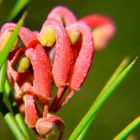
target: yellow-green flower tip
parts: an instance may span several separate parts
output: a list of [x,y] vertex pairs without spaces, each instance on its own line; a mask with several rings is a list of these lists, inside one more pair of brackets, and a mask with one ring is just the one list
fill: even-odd
[[22,73],[26,72],[27,70],[30,66],[30,62],[29,58],[24,55],[21,55],[18,59],[13,65],[13,67],[17,72]]
[[[0,51],[1,51],[5,48],[7,43],[13,32],[12,30],[7,30],[1,35],[0,40]],[[16,40],[13,45],[12,50],[15,49],[18,43],[18,38],[16,38]]]
[[71,44],[75,44],[78,40],[80,36],[80,32],[73,30],[75,31],[69,31],[68,34],[69,38],[71,42]]
[[38,36],[38,39],[43,46],[48,47],[52,47],[54,44],[56,40],[56,35],[55,30],[50,26],[48,26],[42,30]]

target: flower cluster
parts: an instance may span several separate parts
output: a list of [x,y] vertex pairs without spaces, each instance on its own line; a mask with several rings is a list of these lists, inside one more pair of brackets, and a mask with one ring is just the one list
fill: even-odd
[[[102,15],[96,14],[90,15],[85,17],[81,19],[77,19],[73,13],[67,8],[62,6],[58,6],[53,9],[49,14],[42,27],[40,31],[32,31],[25,27],[21,27],[18,38],[15,42],[11,51],[8,58],[7,73],[9,80],[13,86],[15,91],[15,99],[19,108],[19,110],[25,117],[26,122],[29,127],[34,129],[40,139],[61,139],[63,131],[64,125],[63,120],[54,114],[66,104],[69,99],[73,96],[75,92],[79,90],[85,79],[90,68],[95,50],[99,50],[105,47],[107,43],[112,37],[115,31],[115,27],[111,19]],[[0,50],[2,50],[6,43],[8,39],[11,35],[16,26],[16,23],[5,23],[1,29],[0,38]],[[52,89],[53,83],[58,89],[56,97],[52,98]]]

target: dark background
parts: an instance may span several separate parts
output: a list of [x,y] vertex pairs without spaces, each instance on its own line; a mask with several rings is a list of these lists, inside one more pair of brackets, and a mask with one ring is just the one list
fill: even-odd
[[[26,26],[34,30],[39,30],[43,22],[46,18],[48,13],[54,6],[59,5],[63,5],[67,6],[79,17],[92,13],[102,13],[107,15],[113,18],[117,26],[117,31],[116,35],[109,45],[108,48],[102,51],[95,54],[94,61],[90,72],[84,84],[80,90],[57,115],[61,116],[64,120],[66,125],[65,134],[67,138],[71,133],[75,127],[89,108],[101,89],[124,57],[129,56],[133,58],[136,56],[140,55],[140,4],[140,0],[87,0],[57,0],[32,0],[28,8],[28,16],[25,23]],[[140,60],[138,62],[133,68],[133,69],[117,89],[98,114],[89,131],[86,136],[85,140],[110,140],[132,120],[140,114],[140,74]],[[8,15],[11,9],[14,4],[15,0],[11,1],[5,0],[2,4],[0,8],[0,26],[5,22]],[[7,127],[4,123],[1,116],[0,123],[0,140],[14,140],[14,138]],[[133,133],[137,138],[137,140],[140,140],[140,126]]]

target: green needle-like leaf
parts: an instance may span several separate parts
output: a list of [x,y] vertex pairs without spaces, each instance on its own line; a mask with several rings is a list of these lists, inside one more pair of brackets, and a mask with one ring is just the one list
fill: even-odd
[[[0,90],[1,92],[5,91],[6,94],[5,94],[9,102],[11,107],[12,107],[13,100],[11,103],[10,100],[10,95],[11,89],[9,84],[7,80],[6,79],[6,64],[6,60],[11,49],[17,37],[18,33],[20,29],[23,24],[24,21],[27,14],[27,12],[26,11],[20,19],[16,26],[14,31],[9,39],[6,44],[3,50],[1,51],[0,52],[0,56],[1,60],[0,61],[1,74],[0,81]],[[5,121],[16,138],[16,139],[25,140],[29,140],[28,130],[27,132],[26,126],[22,117],[20,114],[16,114],[15,116],[10,112],[5,104],[1,102],[1,110],[4,117]],[[13,110],[14,112],[14,108],[12,108]]]
[[15,116],[16,121],[23,132],[26,136],[26,138],[27,136],[29,140],[29,137],[28,130],[26,126],[23,118],[21,114],[19,113],[18,112]]
[[136,118],[127,126],[116,136],[112,139],[114,140],[125,140],[126,137],[139,125],[140,125],[140,116],[139,116]]
[[3,95],[4,87],[6,76],[6,62],[5,65],[4,63],[0,72],[0,111],[1,109],[1,108],[3,100]]
[[80,134],[77,139],[78,140],[83,140],[85,136],[89,129],[92,122],[93,121],[89,122]]
[[26,7],[27,5],[28,4],[30,0],[17,0],[17,2],[10,13],[10,14],[8,18],[9,21],[12,21],[18,14],[23,8],[24,10],[25,5]]
[[23,132],[22,134],[22,131],[18,125],[12,113],[8,112],[10,113],[7,113],[4,117],[5,122],[6,122],[10,129],[13,133],[17,140],[28,140],[28,139],[24,134]]
[[10,97],[11,88],[10,84],[8,80],[9,79],[6,79],[4,87],[4,92],[8,98],[9,95]]
[[4,86],[6,78],[6,63],[4,63],[1,69],[0,74],[0,92],[3,92],[4,88]]
[[[113,82],[119,75],[122,71],[128,64],[129,62],[129,58],[125,58],[118,67],[112,75],[108,81],[105,85],[96,99],[96,101],[98,101],[104,93],[105,90],[110,87]],[[78,136],[78,140],[83,140],[89,128],[91,123],[92,123],[92,121],[88,123],[88,124],[81,133],[79,137]],[[95,105],[95,102],[94,103]]]
[[17,24],[17,25],[11,36],[6,44],[6,45],[2,51],[0,51],[0,68],[1,68],[3,64],[6,60],[11,49],[17,37],[18,33],[20,29],[23,24],[25,18],[27,14],[27,12],[25,12]]
[[[115,76],[116,78],[110,78],[114,80],[109,80],[112,82],[107,82],[110,84],[106,84],[109,86],[105,86],[104,90],[101,91],[101,92],[91,107],[87,113],[80,122],[71,135],[68,140],[73,140],[75,139],[82,140],[85,135],[87,130],[92,122],[96,116],[98,112],[105,103],[109,97],[110,97],[113,92],[118,86],[121,82],[126,76],[132,68],[133,64],[136,62],[137,58],[135,58],[125,69],[121,68],[123,69],[118,68],[119,70],[117,71],[121,74],[118,74],[117,73],[112,77],[114,77]],[[117,74],[117,75],[116,77],[115,75]],[[82,134],[83,133],[85,134]]]
[[2,105],[2,110],[1,111],[3,116],[6,123],[10,129],[11,131],[14,135],[17,140],[29,140],[27,136],[26,138],[26,134],[25,136],[21,129],[18,125],[14,116],[13,113],[12,114],[4,103]]
[[[0,64],[1,71],[0,76],[0,103],[1,107],[0,110],[1,110],[4,117],[5,121],[9,127],[10,129],[13,133],[17,140],[27,140],[31,139],[29,137],[28,131],[25,124],[23,119],[20,113],[15,114],[15,116],[11,113],[7,107],[3,102],[3,94],[1,93],[5,92],[7,94],[5,94],[7,98],[5,99],[8,99],[9,103],[11,103],[14,101],[10,102],[10,96],[11,88],[7,80],[6,79],[6,60],[11,49],[18,35],[18,33],[20,29],[23,24],[25,18],[27,14],[27,12],[24,12],[24,13],[18,22],[16,27],[14,31],[9,39],[6,44],[3,50],[1,51],[0,52],[0,59],[1,57]],[[8,20],[12,21],[13,20],[14,20],[17,15],[24,9],[27,4],[28,4],[29,0],[17,0],[17,2],[9,16]],[[12,104],[10,104],[10,107],[12,107]],[[12,108],[13,110],[15,109],[13,108]],[[1,5],[1,0],[0,3]]]
[[123,71],[125,67],[129,64],[130,60],[127,56],[124,60],[123,58],[123,60],[120,65],[119,65],[115,71],[109,79],[99,94],[96,100],[96,102],[99,98],[100,100],[100,98],[104,93],[105,89],[106,91],[116,79],[120,74],[122,71],[122,69]]
[[8,81],[7,80],[6,78],[5,87],[4,88],[5,94],[8,100],[9,105],[10,103],[10,109],[11,107],[14,114],[14,116],[18,126],[19,126],[22,131],[27,138],[28,139],[30,139],[28,132],[27,126],[26,125],[22,116],[19,112],[16,111],[18,110],[16,104],[16,103],[11,96],[11,87]]

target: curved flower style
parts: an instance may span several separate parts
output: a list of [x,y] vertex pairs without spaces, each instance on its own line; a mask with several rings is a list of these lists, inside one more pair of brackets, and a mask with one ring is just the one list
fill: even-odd
[[[110,18],[104,16],[98,15],[91,15],[78,20],[72,12],[67,8],[62,6],[58,6],[53,9],[49,14],[42,27],[40,31],[31,31],[25,27],[22,27],[19,33],[19,36],[16,41],[9,55],[8,59],[7,74],[10,81],[14,88],[15,92],[15,99],[19,108],[19,110],[25,117],[27,125],[35,131],[39,139],[51,140],[55,140],[62,139],[64,124],[63,120],[54,114],[56,112],[63,107],[74,94],[75,92],[79,90],[85,80],[92,63],[92,60],[94,55],[95,49],[98,50],[104,47],[114,34],[115,30],[114,24]],[[2,50],[16,25],[15,23],[7,23],[1,28],[0,39],[0,50]],[[58,87],[58,91],[55,98],[52,97],[52,83]],[[91,32],[93,27],[93,33]]]

